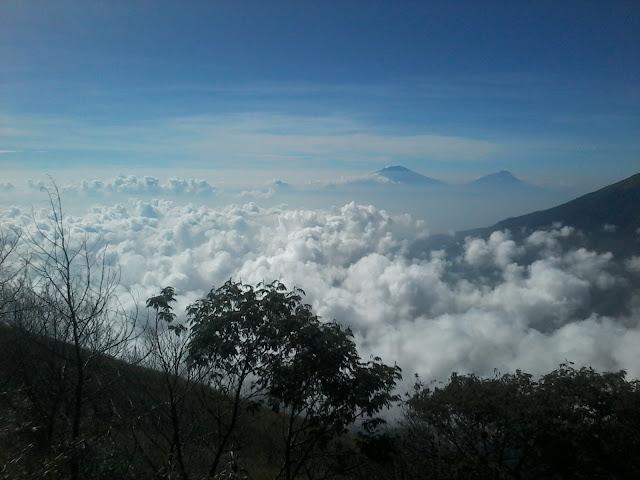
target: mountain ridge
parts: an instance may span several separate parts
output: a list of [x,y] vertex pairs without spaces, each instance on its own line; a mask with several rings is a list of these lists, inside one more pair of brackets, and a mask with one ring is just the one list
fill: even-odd
[[561,223],[584,229],[590,230],[606,224],[613,225],[626,231],[636,231],[640,226],[640,173],[552,208],[502,220],[489,228],[497,229],[530,228],[538,228],[550,225],[554,223]]
[[492,232],[499,230],[508,230],[517,235],[526,235],[537,230],[546,230],[563,225],[573,227],[584,234],[584,246],[599,251],[609,251],[618,256],[637,255],[640,251],[640,172],[620,181],[551,208],[501,220],[492,226],[459,232],[455,235],[459,238],[470,235],[488,236]]

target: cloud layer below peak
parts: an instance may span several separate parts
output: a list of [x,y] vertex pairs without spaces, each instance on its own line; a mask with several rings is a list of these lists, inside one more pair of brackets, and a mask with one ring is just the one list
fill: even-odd
[[[110,259],[121,264],[123,292],[130,288],[143,300],[168,284],[174,286],[181,297],[180,309],[230,278],[250,283],[280,279],[286,286],[303,288],[315,311],[325,319],[334,319],[352,328],[363,357],[379,355],[387,362],[397,362],[403,369],[408,382],[415,371],[425,379],[443,379],[452,371],[490,375],[496,368],[504,372],[520,368],[537,374],[551,369],[566,359],[599,369],[627,369],[632,376],[640,377],[636,359],[640,342],[640,298],[634,291],[640,280],[637,257],[620,262],[611,255],[561,246],[578,233],[567,227],[535,233],[522,240],[512,239],[508,232],[495,232],[487,239],[467,238],[455,252],[427,251],[419,247],[429,234],[424,223],[406,215],[391,215],[372,206],[349,203],[340,208],[317,210],[281,206],[262,208],[252,203],[215,208],[175,204],[169,201],[131,199],[125,204],[92,207],[86,214],[69,217],[73,230],[104,243]],[[99,188],[106,190],[121,188],[145,191],[164,188],[197,190],[198,186],[177,182],[162,184],[123,181]],[[31,211],[13,207],[2,214],[3,222],[31,229]],[[37,219],[47,214],[44,210],[34,212]]]

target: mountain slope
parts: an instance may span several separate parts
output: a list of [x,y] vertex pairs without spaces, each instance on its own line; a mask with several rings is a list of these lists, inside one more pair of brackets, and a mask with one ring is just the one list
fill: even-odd
[[417,250],[428,251],[442,249],[459,254],[458,250],[466,237],[488,237],[493,231],[510,230],[515,239],[520,239],[538,230],[548,230],[564,225],[573,227],[581,232],[579,241],[575,235],[571,241],[579,244],[566,245],[575,248],[584,247],[602,252],[607,251],[612,252],[617,258],[640,254],[640,173],[619,182],[552,208],[502,220],[491,226],[459,231],[452,235],[433,235],[413,246]]
[[497,223],[491,229],[518,228],[535,229],[547,227],[555,223],[570,225],[585,231],[594,231],[601,230],[604,225],[615,225],[618,232],[635,232],[640,226],[640,173],[626,179],[553,208],[507,219]]
[[530,232],[549,228],[559,224],[571,226],[583,232],[586,237],[586,246],[599,250],[607,250],[622,256],[640,253],[640,173],[626,179],[553,208],[503,220],[488,228],[475,231],[484,233],[507,229],[513,232]]

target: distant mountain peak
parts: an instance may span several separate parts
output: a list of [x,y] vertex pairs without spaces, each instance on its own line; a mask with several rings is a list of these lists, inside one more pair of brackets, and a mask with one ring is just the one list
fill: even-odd
[[375,172],[376,173],[391,172],[410,172],[412,171],[407,168],[402,166],[397,165],[393,166],[388,166],[380,170]]
[[513,175],[512,173],[506,170],[501,170],[501,171],[494,173],[489,174],[479,178],[471,182],[470,185],[483,186],[498,186],[502,185],[507,186],[524,185],[527,183]]
[[373,173],[373,175],[391,183],[419,185],[440,185],[443,183],[438,180],[422,175],[407,168],[399,165],[392,166],[388,166]]

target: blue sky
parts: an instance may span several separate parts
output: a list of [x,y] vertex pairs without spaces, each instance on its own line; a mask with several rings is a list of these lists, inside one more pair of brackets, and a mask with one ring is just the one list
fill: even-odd
[[28,2],[6,0],[0,4],[0,161],[7,177],[19,170],[39,175],[65,169],[89,177],[100,172],[190,171],[235,173],[249,180],[277,178],[292,182],[371,172],[389,164],[399,164],[447,181],[465,181],[502,168],[541,184],[600,186],[640,171],[640,4],[635,1],[524,2],[502,1],[413,2],[405,1],[214,1],[166,2],[162,1]]

